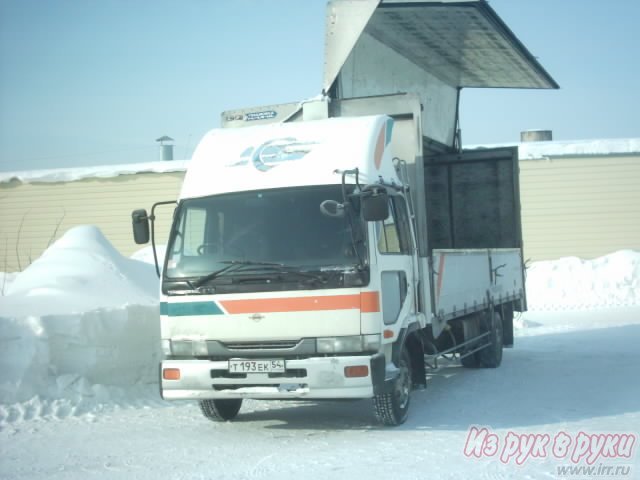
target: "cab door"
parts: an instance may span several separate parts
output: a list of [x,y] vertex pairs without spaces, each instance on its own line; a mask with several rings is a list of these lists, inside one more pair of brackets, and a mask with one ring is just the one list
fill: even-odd
[[386,340],[392,342],[397,339],[401,329],[405,326],[405,319],[416,312],[416,306],[415,277],[417,270],[414,253],[415,248],[406,201],[402,195],[389,195],[389,216],[384,220],[375,224],[372,241],[374,245],[379,278],[382,318],[384,325],[384,330],[390,330],[395,334]]

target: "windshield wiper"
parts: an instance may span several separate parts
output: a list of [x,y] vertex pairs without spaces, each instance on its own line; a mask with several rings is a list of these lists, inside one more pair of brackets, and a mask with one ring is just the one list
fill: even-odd
[[247,260],[229,260],[220,262],[218,263],[226,264],[226,266],[201,277],[194,281],[188,283],[196,289],[223,274],[238,270],[244,267],[264,267],[270,270],[274,270],[279,273],[292,273],[323,281],[323,277],[315,274],[303,272],[296,270],[292,267],[281,263]]
[[234,260],[233,260],[219,262],[226,265],[225,267],[221,268],[201,277],[194,281],[189,283],[196,289],[208,282],[221,275],[230,271],[235,270],[243,266],[252,265],[268,266],[277,265],[281,265],[267,262],[246,261]]

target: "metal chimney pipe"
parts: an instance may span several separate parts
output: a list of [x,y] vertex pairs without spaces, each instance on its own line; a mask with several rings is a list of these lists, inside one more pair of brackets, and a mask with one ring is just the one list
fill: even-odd
[[547,141],[552,141],[552,130],[525,130],[527,131],[522,131],[520,135],[520,139],[522,143],[528,142]]

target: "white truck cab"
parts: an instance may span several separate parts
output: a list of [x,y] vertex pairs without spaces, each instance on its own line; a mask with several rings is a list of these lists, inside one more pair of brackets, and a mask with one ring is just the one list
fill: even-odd
[[207,133],[192,156],[178,202],[158,202],[149,216],[145,210],[133,211],[134,237],[138,243],[148,242],[157,204],[177,203],[162,274],[159,321],[165,358],[160,366],[163,399],[197,399],[205,416],[214,420],[229,420],[237,415],[244,399],[296,399],[372,398],[376,418],[385,425],[397,425],[407,420],[411,390],[426,387],[426,370],[441,354],[456,354],[464,366],[496,368],[501,363],[503,346],[513,346],[513,312],[526,310],[516,148],[465,151],[459,149],[458,102],[461,88],[469,86],[555,88],[555,83],[484,1],[329,1],[324,95],[303,103],[263,106],[222,112],[222,128]]
[[[391,347],[410,317],[417,320],[414,278],[417,267],[409,210],[388,149],[393,132],[393,120],[385,116],[332,119],[240,129],[212,130],[198,146],[184,181],[167,252],[161,294],[161,334],[167,358],[163,363],[163,398],[223,399],[260,398],[371,398],[395,372],[386,372],[385,354],[391,358]],[[362,210],[377,194],[388,202],[389,214],[383,222],[365,222]]]

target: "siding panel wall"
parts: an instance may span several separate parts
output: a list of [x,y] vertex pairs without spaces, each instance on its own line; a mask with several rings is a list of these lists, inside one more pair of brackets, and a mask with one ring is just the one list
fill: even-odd
[[[131,223],[131,211],[137,208],[145,208],[149,211],[152,204],[157,201],[177,199],[185,172],[172,173],[141,173],[102,179],[94,178],[70,182],[50,183],[23,183],[16,181],[0,184],[0,270],[9,272],[21,270],[38,257],[49,245],[73,226],[87,224],[98,225],[109,241],[126,257],[142,247],[133,242]],[[157,210],[156,230],[158,243],[165,243],[173,212],[172,206],[160,206]]]
[[620,249],[640,250],[640,156],[610,156],[606,157],[564,158],[520,161],[520,182],[525,259],[544,260],[568,256],[576,256],[587,259],[604,255]]
[[[566,158],[520,161],[520,184],[525,258],[535,261],[570,256],[593,258],[622,249],[640,250],[640,156],[608,156],[604,157]],[[141,248],[133,242],[131,228],[131,210],[138,208],[150,209],[153,202],[177,198],[185,172],[169,173],[137,173],[102,179],[96,178],[57,183],[23,183],[16,181],[0,184],[0,270],[9,272],[23,269],[43,252],[48,245],[73,226],[85,224],[97,225],[113,245],[124,255],[129,255]],[[157,212],[157,243],[165,244],[173,210],[171,206],[161,206]]]

